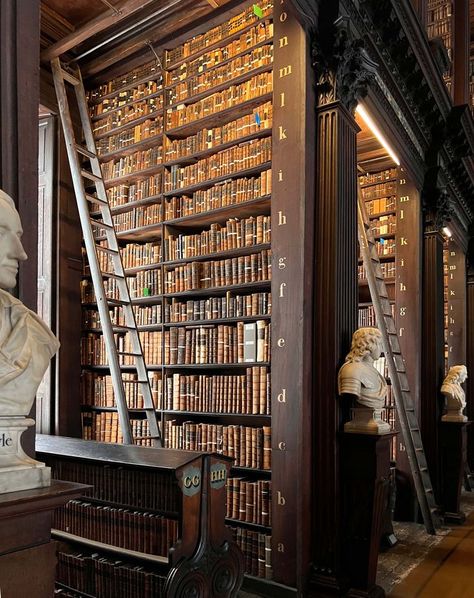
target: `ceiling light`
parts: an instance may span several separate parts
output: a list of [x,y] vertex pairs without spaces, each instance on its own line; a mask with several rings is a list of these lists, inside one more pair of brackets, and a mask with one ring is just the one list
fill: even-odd
[[400,161],[379,129],[373,120],[364,107],[360,104],[358,104],[356,110],[356,111],[361,117],[374,135],[387,152],[392,159],[399,167]]
[[452,237],[452,233],[448,227],[443,227],[442,231],[446,237],[450,238]]

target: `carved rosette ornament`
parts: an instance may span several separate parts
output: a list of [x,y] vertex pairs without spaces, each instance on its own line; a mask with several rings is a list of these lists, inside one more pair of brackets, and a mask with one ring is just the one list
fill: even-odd
[[360,39],[353,39],[350,30],[350,25],[348,17],[340,17],[332,24],[332,44],[323,38],[320,30],[312,45],[313,65],[316,69],[317,79],[318,105],[324,105],[339,100],[350,112],[354,111],[359,100],[367,95],[369,85],[374,80],[377,64],[370,59],[364,47],[364,41]]

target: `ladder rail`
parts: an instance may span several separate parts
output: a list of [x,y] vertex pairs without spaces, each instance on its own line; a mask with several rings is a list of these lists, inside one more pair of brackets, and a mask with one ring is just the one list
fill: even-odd
[[[105,275],[101,269],[88,204],[89,199],[84,184],[83,173],[78,154],[88,157],[91,167],[93,181],[96,189],[107,242],[109,259],[112,263],[120,302],[125,314],[125,318],[133,349],[133,357],[144,402],[144,409],[149,426],[149,434],[154,444],[161,445],[161,435],[153,402],[151,387],[135,316],[126,279],[101,169],[97,153],[87,107],[87,102],[80,72],[76,78],[62,69],[59,58],[55,58],[51,62],[55,87],[61,118],[71,172],[90,270],[96,296],[102,331],[107,352],[119,419],[124,443],[133,444],[133,440],[131,425],[118,349],[115,342],[114,330],[109,311],[110,304],[105,291],[103,280]],[[65,81],[73,85],[87,148],[82,148],[76,143],[66,90]]]
[[[421,462],[422,445],[412,399],[409,390],[404,364],[392,315],[384,312],[382,305],[382,299],[388,300],[388,295],[385,283],[381,274],[380,262],[377,256],[371,254],[370,244],[375,245],[371,234],[366,229],[367,218],[360,187],[358,185],[358,232],[360,249],[364,264],[369,288],[378,326],[382,336],[382,343],[392,384],[392,389],[401,429],[407,450],[407,454],[414,481],[415,488],[427,531],[431,534],[436,534],[436,525],[434,497],[432,493],[431,483],[426,465]],[[416,434],[420,442],[421,450],[416,451],[415,440],[412,434]],[[401,375],[404,376],[404,388],[402,388]],[[398,364],[394,354],[395,350],[399,357]],[[427,493],[431,491],[431,502]],[[409,413],[413,421],[411,426]],[[423,484],[422,474],[426,478]]]

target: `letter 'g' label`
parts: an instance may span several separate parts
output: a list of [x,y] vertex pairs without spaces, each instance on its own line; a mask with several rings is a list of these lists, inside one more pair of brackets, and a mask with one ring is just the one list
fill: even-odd
[[201,472],[199,468],[193,467],[188,467],[183,471],[181,481],[180,479],[180,484],[183,494],[190,497],[193,496],[200,491],[201,485]]

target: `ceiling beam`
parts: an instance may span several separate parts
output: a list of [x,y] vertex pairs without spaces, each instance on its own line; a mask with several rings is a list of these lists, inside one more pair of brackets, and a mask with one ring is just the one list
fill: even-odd
[[123,0],[115,5],[115,10],[109,9],[103,13],[49,47],[42,52],[41,59],[45,61],[49,61],[57,57],[78,45],[94,35],[109,27],[117,24],[134,13],[144,8],[156,0]]

